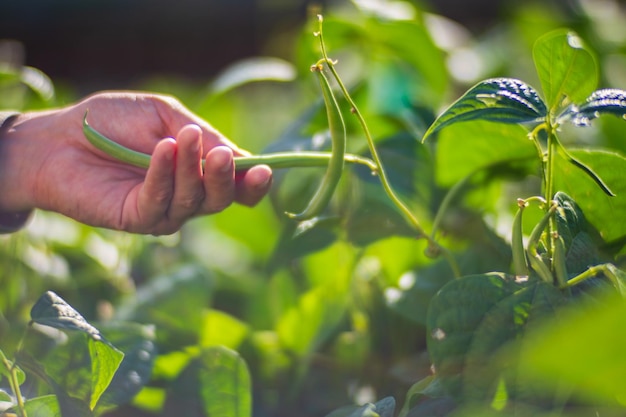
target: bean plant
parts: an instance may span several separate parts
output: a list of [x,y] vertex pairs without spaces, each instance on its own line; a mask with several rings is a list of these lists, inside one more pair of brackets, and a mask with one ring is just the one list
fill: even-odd
[[[619,122],[626,114],[626,90],[599,88],[598,61],[581,36],[566,28],[550,31],[535,42],[531,53],[539,89],[517,78],[493,77],[478,82],[445,107],[446,72],[439,52],[425,27],[425,16],[400,17],[356,1],[359,19],[317,16],[298,46],[301,75],[316,79],[315,102],[261,153],[235,160],[237,170],[262,162],[275,168],[275,182],[269,203],[248,211],[235,207],[181,232],[181,237],[146,240],[85,228],[74,234],[74,244],[89,248],[71,264],[75,288],[62,285],[61,273],[35,271],[30,260],[43,244],[34,238],[12,237],[13,251],[0,252],[4,263],[16,266],[1,276],[8,299],[1,298],[0,345],[0,409],[5,416],[171,415],[237,417],[262,416],[395,417],[446,416],[618,416],[624,413],[623,360],[624,291],[626,275],[620,263],[626,237],[624,172],[626,160],[619,152],[578,143],[597,132],[597,121]],[[84,115],[85,140],[125,162],[146,168],[151,157],[122,147],[99,133]],[[117,249],[120,270],[126,256],[141,273],[132,288],[90,248]],[[7,295],[18,293],[15,275],[22,274],[28,288],[59,287],[58,293],[47,288],[30,306]],[[206,116],[225,107],[227,92],[218,92],[196,103],[194,110]],[[65,236],[49,243],[52,264],[74,257]],[[361,64],[366,82],[350,73],[356,49],[367,58]],[[87,289],[111,299],[97,308],[78,293]],[[30,309],[28,324],[19,325],[4,319],[21,316]],[[59,293],[73,298],[71,306]]]

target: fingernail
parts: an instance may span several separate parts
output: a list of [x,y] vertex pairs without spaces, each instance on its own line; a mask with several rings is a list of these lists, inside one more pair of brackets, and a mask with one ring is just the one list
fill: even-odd
[[213,161],[212,161],[215,165],[218,171],[222,173],[227,173],[232,169],[233,159],[233,155],[231,151],[226,147],[224,147],[225,151],[221,151],[212,157]]

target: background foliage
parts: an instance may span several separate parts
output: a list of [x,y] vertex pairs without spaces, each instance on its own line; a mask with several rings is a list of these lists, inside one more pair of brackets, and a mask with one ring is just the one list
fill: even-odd
[[[494,277],[473,286],[470,281],[457,281],[459,296],[451,290],[430,303],[441,288],[455,278],[447,262],[425,256],[426,243],[417,239],[385,197],[376,179],[357,168],[352,168],[323,220],[311,229],[299,229],[282,214],[302,208],[320,175],[317,169],[276,172],[272,194],[254,209],[234,206],[222,213],[191,221],[177,234],[164,237],[139,236],[91,228],[50,213],[38,212],[26,230],[0,239],[0,350],[12,359],[30,319],[29,312],[43,293],[54,290],[126,356],[111,390],[99,393],[87,349],[102,348],[78,333],[65,338],[49,332],[29,332],[23,347],[33,357],[42,358],[45,370],[62,388],[61,392],[28,375],[23,389],[26,397],[63,392],[95,405],[89,386],[103,396],[94,411],[108,415],[262,416],[389,415],[399,414],[403,416],[506,416],[513,404],[518,415],[583,415],[593,409],[603,416],[622,415],[626,404],[623,324],[624,308],[622,301],[597,297],[591,307],[572,308],[529,332],[521,349],[513,343],[493,352],[493,360],[514,363],[526,392],[498,388],[489,406],[444,395],[433,381],[427,342],[436,326],[428,322],[429,309],[450,309],[477,291],[505,291]],[[564,26],[577,32],[595,55],[599,87],[626,88],[626,12],[613,1],[523,2],[485,28],[466,27],[432,11],[428,4],[404,1],[355,1],[331,4],[324,11],[328,49],[368,121],[392,182],[429,231],[447,191],[472,174],[442,220],[438,239],[454,253],[463,275],[511,271],[510,235],[517,198],[541,194],[536,150],[521,126],[477,121],[448,126],[424,144],[420,140],[437,115],[480,79],[503,76],[521,79],[538,89],[542,85],[534,69],[532,48],[538,37]],[[308,67],[320,58],[311,22],[295,29],[283,57],[259,56],[237,61],[213,77],[197,82],[172,76],[139,78],[132,87],[172,94],[243,147],[255,152],[297,149],[322,149],[329,145],[319,91]],[[592,166],[619,195],[610,200],[567,164],[559,164],[557,189],[569,190],[602,240],[597,256],[621,265],[626,234],[621,220],[621,160],[610,155],[626,153],[626,125],[617,117],[602,117],[583,129],[564,127],[563,140],[577,158]],[[8,60],[0,69],[0,105],[25,110],[59,106],[79,97],[70,80],[51,81],[39,70]],[[367,147],[354,119],[347,114],[350,152],[366,153]],[[527,236],[543,214],[532,206],[525,211],[524,230]],[[491,365],[477,363],[472,382],[480,386]],[[554,301],[556,289],[539,286],[535,291]]]

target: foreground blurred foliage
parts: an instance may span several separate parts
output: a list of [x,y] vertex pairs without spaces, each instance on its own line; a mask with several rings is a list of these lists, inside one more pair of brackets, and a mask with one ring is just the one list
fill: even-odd
[[[565,26],[576,31],[595,53],[600,87],[626,88],[626,14],[614,1],[578,1],[561,7],[545,2],[527,2],[512,11],[506,20],[477,34],[408,1],[352,1],[325,11],[325,37],[338,69],[365,115],[392,183],[428,231],[437,219],[441,243],[452,251],[464,278],[457,280],[447,262],[425,256],[426,243],[415,238],[371,174],[351,166],[329,210],[310,228],[290,222],[282,212],[300,210],[316,186],[321,171],[309,168],[276,173],[272,195],[253,209],[235,206],[217,215],[194,220],[174,236],[146,237],[89,228],[53,214],[38,212],[27,230],[0,238],[0,351],[30,372],[47,374],[55,383],[27,376],[22,394],[48,404],[47,394],[57,394],[60,411],[67,406],[81,415],[140,416],[397,416],[534,416],[623,415],[626,401],[621,382],[624,374],[623,301],[598,284],[575,305],[566,293],[542,282],[519,283],[511,273],[511,232],[516,198],[542,193],[537,152],[522,127],[475,120],[447,127],[423,145],[421,138],[443,108],[482,78],[508,76],[541,86],[533,67],[532,46],[547,31]],[[206,86],[190,86],[177,79],[149,79],[137,88],[173,94],[240,145],[254,152],[329,148],[329,140],[319,91],[308,67],[320,58],[310,25],[294,38],[292,60],[260,57],[235,64]],[[560,232],[594,236],[568,258],[568,271],[577,273],[605,261],[620,266],[626,240],[626,230],[620,218],[622,154],[626,153],[626,123],[608,116],[583,129],[563,128],[565,141],[584,148],[571,153],[591,167],[619,195],[613,200],[594,188],[593,181],[562,161],[556,165],[557,190],[566,190],[578,205],[561,196],[561,204],[580,221],[562,220]],[[65,338],[47,331],[27,330],[30,310],[46,291],[54,291],[98,329],[114,349],[125,353],[107,391],[98,385],[110,372],[94,367],[94,350],[112,351],[72,328]],[[48,107],[69,100],[41,73],[14,63],[0,66],[0,105],[24,110]],[[367,146],[355,119],[346,114],[349,152],[367,154]],[[543,214],[532,206],[525,210],[523,229],[527,236]],[[436,216],[448,190],[463,184],[442,219]],[[0,400],[11,404],[8,376],[0,381]],[[438,344],[447,325],[461,336]],[[21,339],[29,358],[15,355]]]

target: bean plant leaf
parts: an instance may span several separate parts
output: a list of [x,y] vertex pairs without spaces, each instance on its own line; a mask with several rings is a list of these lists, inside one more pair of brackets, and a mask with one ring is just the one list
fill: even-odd
[[626,115],[626,91],[617,89],[602,89],[594,92],[586,99],[585,103],[578,106],[574,105],[568,108],[564,113],[561,118],[567,120],[571,120],[576,126],[589,126],[592,120],[604,114],[612,114],[624,118]]
[[[536,386],[537,390],[554,389],[565,386],[573,392],[575,399],[584,399],[586,403],[602,405],[618,404],[618,399],[626,398],[626,386],[623,382],[623,376],[626,371],[626,357],[624,353],[626,346],[626,340],[623,336],[623,330],[626,325],[626,306],[621,296],[604,299],[591,309],[582,306],[571,310],[565,320],[553,321],[531,333],[522,351],[519,366],[519,377],[524,379],[528,384]],[[616,415],[624,411],[621,407]]]
[[30,312],[32,321],[39,324],[44,325],[63,330],[73,330],[82,332],[86,334],[94,340],[103,340],[102,336],[98,330],[84,319],[82,315],[55,293],[51,291],[46,291],[37,301],[33,306]]
[[212,347],[203,350],[198,357],[191,361],[179,376],[172,386],[165,405],[165,415],[179,415],[189,417],[203,416],[220,417],[248,417],[252,416],[251,395],[251,379],[246,363],[235,351],[222,347]]
[[[27,415],[41,417],[63,417],[56,395],[46,395],[44,396],[36,397],[25,401],[24,406]],[[9,412],[18,412],[17,407],[14,407],[5,415],[10,416]]]
[[428,318],[428,349],[434,364],[437,376],[450,395],[457,398],[461,397],[476,400],[489,400],[500,376],[506,373],[506,368],[492,362],[493,355],[503,346],[523,335],[530,324],[548,313],[552,314],[565,300],[563,295],[552,285],[532,280],[518,281],[513,277],[498,272],[468,276],[452,281],[442,288],[431,302]]
[[571,31],[565,30],[558,30],[546,34],[537,41],[533,49],[533,57],[540,80],[547,105],[550,111],[554,112],[571,104],[581,102],[596,88],[598,77],[595,58],[585,47],[580,37]]
[[101,396],[108,387],[123,359],[124,355],[121,351],[106,343],[92,339],[89,339],[88,343],[91,362],[91,394],[89,406],[93,411]]
[[510,78],[495,78],[482,81],[469,90],[438,117],[425,134],[423,140],[439,130],[454,123],[479,119],[487,121],[516,124],[521,123],[529,123],[541,120],[547,113],[546,106],[534,88],[519,80]]

